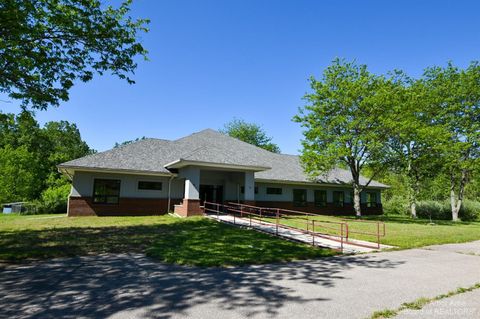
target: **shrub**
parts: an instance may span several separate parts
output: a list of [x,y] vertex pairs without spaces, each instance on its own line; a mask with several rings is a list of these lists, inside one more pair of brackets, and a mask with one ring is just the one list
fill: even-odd
[[41,198],[29,202],[24,205],[21,214],[27,215],[44,214],[63,214],[67,212],[67,208],[68,198],[70,192],[71,184],[59,184],[61,185],[52,186],[48,188],[42,193]]
[[383,203],[383,210],[385,215],[404,215],[408,214],[408,203],[407,201],[404,197],[396,195],[391,198]]
[[38,209],[40,213],[67,213],[67,204],[71,186],[68,183],[63,185],[57,186],[47,188],[42,194],[40,202],[41,202],[40,206]]
[[429,219],[429,218],[437,220],[447,220],[451,219],[451,211],[450,207],[447,202],[441,201],[426,200],[424,201],[419,201],[417,204],[417,216],[420,218],[424,218]]
[[480,201],[465,200],[459,213],[459,217],[464,221],[471,221],[480,220]]
[[[420,218],[427,218],[442,220],[451,220],[452,218],[450,202],[448,201],[420,201],[417,205],[417,216]],[[459,218],[464,221],[469,221],[480,220],[480,202],[477,201],[465,200],[459,213]]]

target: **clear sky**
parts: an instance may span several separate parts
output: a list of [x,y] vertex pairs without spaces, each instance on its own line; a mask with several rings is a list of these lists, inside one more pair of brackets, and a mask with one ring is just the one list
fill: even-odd
[[[101,151],[111,148],[114,143],[142,136],[173,139],[207,128],[219,129],[226,122],[235,117],[260,124],[281,148],[282,152],[296,154],[300,148],[301,128],[290,120],[303,103],[302,97],[309,89],[307,79],[312,75],[318,77],[335,56],[354,59],[369,66],[372,72],[381,73],[397,68],[417,77],[426,66],[445,64],[449,60],[464,68],[471,60],[480,60],[480,1],[384,1],[256,0],[182,1],[135,0],[132,15],[151,19],[150,32],[142,36],[142,42],[149,51],[150,62],[140,62],[135,76],[136,84],[132,85],[110,76],[97,77],[89,83],[77,83],[71,92],[70,100],[59,107],[37,112],[38,121],[65,120],[77,123],[83,137],[91,147]],[[0,103],[2,112],[18,112],[18,103]]]

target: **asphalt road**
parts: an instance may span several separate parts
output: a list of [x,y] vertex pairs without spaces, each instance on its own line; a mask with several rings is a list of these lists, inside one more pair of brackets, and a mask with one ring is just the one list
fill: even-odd
[[[2,266],[0,270],[0,318],[226,318],[367,318],[376,310],[399,307],[403,302],[412,301],[420,297],[433,297],[460,287],[468,287],[480,281],[480,241],[466,244],[436,246],[420,249],[328,258],[318,260],[280,264],[226,268],[198,268],[167,265],[156,262],[141,255],[107,255],[51,260],[27,264]],[[465,294],[464,307],[473,307],[468,302],[469,295]],[[478,301],[478,291],[474,291],[473,299]]]

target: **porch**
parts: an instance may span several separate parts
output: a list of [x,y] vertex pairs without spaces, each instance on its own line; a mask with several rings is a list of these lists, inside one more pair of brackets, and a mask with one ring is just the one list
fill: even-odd
[[203,215],[203,210],[201,207],[205,201],[222,203],[228,201],[239,202],[253,204],[255,201],[255,185],[254,174],[255,170],[243,170],[236,168],[229,169],[217,167],[211,167],[205,168],[194,166],[190,166],[179,169],[177,178],[184,179],[184,196],[182,203],[174,206],[174,210],[175,214],[184,217]]

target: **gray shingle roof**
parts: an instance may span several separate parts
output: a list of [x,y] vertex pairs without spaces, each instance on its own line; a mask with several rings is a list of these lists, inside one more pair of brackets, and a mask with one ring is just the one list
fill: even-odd
[[[70,161],[59,165],[60,168],[121,170],[151,173],[170,173],[164,165],[180,160],[213,163],[217,164],[256,167],[264,167],[265,170],[255,173],[256,179],[284,182],[311,182],[303,171],[299,157],[294,155],[275,154],[239,140],[210,129],[207,129],[173,141],[149,138],[130,144]],[[332,184],[348,184],[351,180],[351,175],[349,171],[338,168],[331,171],[323,176],[319,177],[318,182]],[[373,180],[369,186],[376,187],[388,187]],[[366,179],[362,177],[361,182],[365,183]]]

